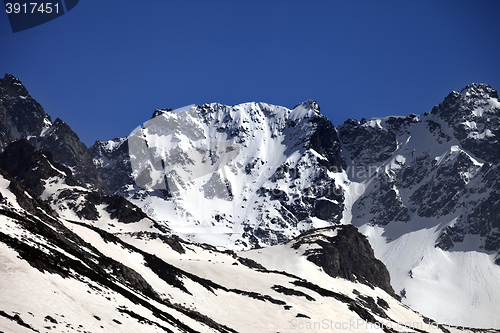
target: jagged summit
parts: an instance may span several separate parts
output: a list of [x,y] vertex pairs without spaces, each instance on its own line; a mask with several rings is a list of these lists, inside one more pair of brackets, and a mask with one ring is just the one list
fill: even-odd
[[52,152],[57,161],[72,169],[73,174],[84,186],[108,193],[109,191],[102,181],[101,177],[93,163],[86,146],[81,142],[76,133],[72,131],[70,127],[59,118],[52,122],[51,117],[47,114],[39,103],[29,95],[27,90],[18,79],[11,75],[6,74],[0,81],[0,151],[4,150],[7,145],[15,140],[26,139],[36,148]]
[[460,91],[460,95],[464,98],[480,98],[484,99],[493,98],[498,99],[498,94],[497,90],[486,84],[480,83],[472,83],[464,88]]
[[24,86],[19,79],[10,74],[5,74],[3,79],[0,79],[0,90],[2,95],[9,96],[14,96],[18,95],[19,96],[28,97],[29,95],[27,90]]
[[27,90],[17,78],[6,74],[3,79],[0,79],[0,151],[3,150],[8,143],[16,139],[25,138],[29,140],[33,145],[37,145],[38,139],[52,124],[51,118],[45,112],[41,105],[29,95]]
[[171,112],[174,110],[170,108],[165,108],[167,109],[156,109],[153,113],[151,117],[151,119],[152,119],[156,117],[165,113],[166,112]]
[[[335,127],[320,112],[315,101],[307,101],[296,106],[293,110],[264,103],[247,103],[231,106],[214,103],[199,106],[173,113],[161,111],[152,119],[121,143],[98,143],[91,148],[95,153],[94,162],[104,176],[112,190],[122,194],[143,208],[155,218],[173,226],[174,230],[192,239],[211,239],[223,246],[248,248],[278,243],[313,227],[342,222],[343,217],[342,190],[339,179],[318,169],[320,165],[332,170],[342,171],[342,157]],[[119,188],[113,187],[119,167],[121,175],[129,171],[128,179]],[[325,193],[317,197],[311,196],[305,184]],[[114,153],[122,150],[126,142],[130,156]],[[141,158],[152,158],[153,164]],[[110,155],[115,155],[118,159],[113,161]],[[171,208],[159,210],[159,206]]]
[[320,114],[320,108],[316,101],[311,99],[307,100],[307,101],[300,103],[293,107],[293,109],[298,108],[296,107],[301,106],[307,109],[315,110],[314,111],[319,114]]
[[[474,83],[467,86],[459,92],[455,91],[451,92],[445,99],[444,101],[432,109],[431,113],[441,115],[447,120],[453,121],[454,120],[449,113],[454,111],[454,116],[459,120],[463,117],[467,117],[471,115],[478,117],[482,117],[484,113],[499,114],[500,103],[497,91],[493,88],[486,84],[480,84]],[[448,111],[447,113],[443,113],[443,111]]]
[[491,163],[498,163],[500,159],[500,101],[496,90],[485,84],[471,84],[462,90],[460,93],[454,92],[447,96],[444,101],[432,109],[431,114],[436,115],[447,123],[453,130],[453,136],[459,140],[461,145],[472,153],[478,158]]

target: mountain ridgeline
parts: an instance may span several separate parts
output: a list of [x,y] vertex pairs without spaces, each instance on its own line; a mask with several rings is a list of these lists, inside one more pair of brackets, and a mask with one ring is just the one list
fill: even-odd
[[[496,90],[485,84],[473,84],[450,94],[430,111],[422,114],[357,120],[351,119],[335,127],[321,112],[317,103],[311,99],[290,109],[263,103],[248,103],[230,106],[213,103],[179,110],[157,109],[150,120],[127,137],[97,143],[87,148],[69,126],[59,119],[53,122],[17,78],[6,74],[0,83],[0,167],[20,194],[25,187],[28,198],[39,198],[52,219],[62,219],[65,227],[74,232],[89,228],[106,240],[139,253],[154,251],[155,247],[137,244],[163,244],[159,248],[177,253],[189,246],[196,252],[212,251],[222,256],[234,256],[235,262],[255,271],[279,275],[281,271],[301,278],[292,283],[301,290],[273,287],[277,293],[306,298],[308,288],[324,296],[329,293],[306,283],[313,275],[299,273],[303,258],[327,276],[379,288],[429,317],[446,318],[456,324],[480,327],[499,326],[491,321],[500,310],[500,146],[500,101]],[[344,299],[356,313],[378,313],[385,301],[373,302],[361,294],[356,304]],[[194,300],[196,310],[204,309],[203,322],[214,330],[229,331],[233,323],[207,319],[219,318]],[[160,303],[161,291],[137,277],[132,287]],[[184,263],[175,274],[193,279],[200,269]],[[237,288],[216,286],[195,280],[204,288],[232,293]],[[37,205],[24,197],[22,208],[35,215]],[[260,290],[256,298],[263,297],[275,305],[275,297]],[[110,262],[114,275],[118,269],[131,276],[137,275]],[[274,256],[290,259],[296,266],[279,263]],[[189,318],[198,316],[183,308],[173,307]],[[173,279],[168,282],[183,290],[182,284]],[[79,260],[90,266],[88,259],[78,255]],[[107,281],[106,287],[123,294]],[[179,328],[178,323],[167,320],[168,324]],[[159,267],[148,261],[148,268]]]

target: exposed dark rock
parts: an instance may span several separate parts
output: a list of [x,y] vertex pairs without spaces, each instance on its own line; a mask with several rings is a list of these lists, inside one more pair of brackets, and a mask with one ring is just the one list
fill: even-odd
[[79,139],[75,132],[59,118],[53,124],[50,117],[44,111],[40,104],[29,95],[27,90],[18,79],[11,75],[6,74],[4,78],[0,80],[0,152],[9,144],[16,139],[27,138],[34,147],[43,150],[50,151],[56,161],[72,169],[74,173],[74,177],[80,181],[82,185],[105,193],[109,192],[96,168],[86,147]]
[[[361,295],[356,298],[364,307],[365,307],[371,310],[371,312],[383,318],[388,319],[390,319],[389,318],[385,312],[384,309],[379,306],[378,301],[376,303],[375,301],[372,297],[368,296]],[[379,298],[377,299],[382,301],[386,303],[385,304],[388,308],[388,303],[383,300]]]
[[379,297],[377,297],[377,305],[384,309],[384,310],[388,310],[390,307],[386,300],[383,299]]
[[10,315],[5,312],[1,310],[0,311],[0,316],[1,316],[15,322],[20,326],[28,329],[35,332],[39,332],[39,331],[33,328],[29,324],[25,323],[19,315],[19,314]]
[[26,89],[18,79],[9,74],[5,74],[4,78],[0,80],[0,151],[4,149],[9,143],[16,139],[25,138],[29,137],[31,142],[36,146],[38,139],[44,128],[50,125],[51,121],[49,116],[45,114],[42,106],[31,97]]
[[304,318],[311,319],[309,316],[299,313],[295,316],[298,318]]
[[130,223],[138,222],[142,219],[148,217],[141,209],[124,198],[117,195],[112,196],[103,196],[103,200],[107,205],[105,210],[110,213],[111,220],[117,218],[119,222]]
[[316,118],[311,121],[317,124],[316,130],[309,139],[309,145],[308,147],[313,149],[318,153],[326,157],[326,159],[318,159],[319,163],[332,171],[338,172],[342,172],[344,162],[341,153],[341,145],[337,135],[337,131],[333,124],[326,118]]
[[338,127],[338,134],[341,142],[344,149],[350,151],[352,160],[356,162],[359,165],[372,165],[377,162],[381,162],[390,157],[393,152],[397,149],[396,133],[391,130],[372,127],[367,123],[362,124],[353,119],[348,119],[343,125]]
[[[120,222],[131,223],[139,221],[147,216],[142,210],[119,195],[108,196],[97,192],[92,192],[76,187],[81,185],[72,175],[70,169],[56,162],[50,152],[38,151],[26,140],[22,139],[11,143],[0,156],[0,168],[4,169],[21,184],[34,192],[33,199],[28,197],[18,190],[15,184],[11,185],[11,190],[19,195],[18,201],[29,211],[35,213],[34,208],[38,205],[45,205],[49,207],[46,203],[31,204],[44,191],[47,181],[52,178],[63,179],[66,184],[71,187],[59,193],[57,199],[66,200],[70,208],[76,213],[78,217],[90,220],[96,220],[100,217],[96,205],[106,204],[105,210],[109,212],[111,219],[116,219]],[[46,208],[51,214],[55,214],[52,209]],[[77,199],[84,197],[83,203]]]
[[105,193],[109,193],[107,187],[102,180],[100,175],[95,166],[86,146],[80,140],[78,136],[68,125],[58,118],[44,136],[40,143],[40,148],[52,152],[56,161],[65,165],[74,171],[74,176],[84,184],[88,184],[91,189]]
[[[306,250],[304,254],[308,260],[319,266],[329,275],[333,277],[340,277],[348,280],[361,282],[373,287],[377,286],[394,296],[396,295],[390,283],[390,276],[388,270],[382,262],[375,258],[374,253],[366,237],[358,232],[357,228],[351,225],[340,226],[317,229],[303,234],[292,242],[292,248],[297,249],[303,246],[307,249],[307,245],[312,244],[319,245],[320,247],[315,246],[310,250]],[[336,233],[335,237],[327,235],[332,232]]]
[[174,250],[180,254],[187,253],[182,244],[186,242],[179,237],[180,236],[174,235],[169,235],[161,233],[141,231],[137,232],[131,233],[131,236],[140,239],[147,239],[151,240],[158,239],[167,244]]
[[315,201],[314,208],[314,213],[313,211],[314,216],[323,220],[330,221],[334,221],[338,220],[339,215],[341,216],[343,210],[343,206],[326,199],[319,199]]
[[[443,102],[433,108],[431,113],[437,115],[448,123],[454,130],[455,137],[459,139],[463,147],[471,152],[476,156],[489,162],[496,163],[500,163],[500,145],[499,141],[500,135],[500,108],[491,108],[481,111],[481,116],[476,115],[477,112],[488,105],[490,98],[500,102],[497,91],[488,85],[474,83],[464,88],[460,93],[455,91],[449,94]],[[485,133],[486,129],[491,132],[492,136],[485,136],[479,139],[473,134],[478,134]],[[478,125],[474,127],[464,126],[464,121],[472,121]]]
[[242,264],[248,267],[253,268],[259,270],[265,271],[266,269],[265,267],[251,259],[248,258],[238,257],[238,261]]
[[[23,186],[7,173],[4,170],[0,169],[0,173],[6,180],[10,181],[9,188],[12,193],[16,196],[16,201],[22,208],[36,216],[44,217],[44,213],[52,217],[55,217],[59,215],[50,207],[50,205],[42,200],[32,191],[30,189]],[[43,208],[41,210],[37,208]]]
[[[111,141],[117,147],[110,147],[106,142],[96,141],[89,149],[89,153],[91,156],[106,185],[113,194],[125,194],[125,190],[124,187],[129,184],[134,184],[135,182],[132,176],[132,167],[130,162],[129,153],[128,140],[125,140],[117,138]],[[146,184],[149,181],[145,181]]]
[[314,301],[316,300],[312,297],[300,291],[282,286],[278,285],[274,285],[273,287],[272,285],[272,289],[279,293],[281,293],[287,295],[292,295],[301,297],[305,297],[308,301]]
[[13,142],[7,146],[3,153],[0,154],[0,167],[17,179],[21,184],[34,191],[37,195],[41,195],[44,189],[44,182],[52,177],[64,178],[67,185],[72,186],[76,186],[80,185],[74,177],[68,168],[56,162],[50,152],[38,151],[25,139],[21,139]]

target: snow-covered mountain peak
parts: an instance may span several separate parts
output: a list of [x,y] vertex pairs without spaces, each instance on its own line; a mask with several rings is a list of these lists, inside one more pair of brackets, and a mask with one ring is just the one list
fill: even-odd
[[[473,84],[458,92],[450,93],[442,103],[420,116],[375,118],[361,121],[349,120],[338,128],[350,180],[364,189],[363,195],[357,196],[352,208],[352,223],[368,236],[376,254],[389,268],[394,289],[404,297],[403,301],[425,313],[437,313],[441,316],[452,316],[472,325],[479,325],[481,320],[492,316],[490,309],[499,310],[493,299],[500,299],[500,281],[498,277],[500,258],[500,222],[497,213],[499,183],[497,174],[500,158],[500,105],[495,90],[486,85]],[[461,306],[450,311],[438,306],[431,308],[423,302],[422,290],[426,290],[451,304],[456,302],[454,297],[459,297]],[[443,288],[443,282],[434,282],[442,278],[455,286],[460,285],[461,292],[452,297]],[[483,301],[466,303],[471,294]],[[489,285],[486,293],[474,285]],[[469,273],[452,273],[461,269]]]
[[300,110],[302,109],[306,111],[306,112],[311,111],[312,111],[316,114],[320,115],[321,113],[320,108],[316,101],[311,99],[304,102],[298,104],[293,108],[294,112],[296,110]]
[[154,111],[152,117],[151,115],[151,119],[152,119],[167,112],[170,112],[174,111],[170,108],[165,108],[167,109],[157,109]]
[[461,146],[467,149],[477,157],[491,163],[496,163],[500,161],[500,102],[496,90],[485,84],[471,84],[462,90],[460,93],[454,92],[447,96],[444,101],[432,109],[431,114],[435,115],[444,120],[452,131],[450,134],[459,140]]
[[[124,194],[154,218],[167,224],[176,232],[188,238],[203,241],[206,236],[219,245],[244,248],[273,244],[289,238],[316,225],[324,226],[342,219],[343,205],[335,206],[342,191],[330,174],[316,170],[320,165],[338,172],[342,171],[342,158],[335,128],[320,112],[315,101],[307,101],[298,105],[292,110],[279,106],[253,102],[230,106],[214,103],[187,108],[178,112],[157,109],[154,117],[132,133],[126,140],[103,143],[97,143],[91,148],[95,153],[94,162],[110,181],[109,186],[118,193]],[[117,172],[116,165],[121,165],[119,173],[129,173],[128,184],[124,183],[118,188],[113,188]],[[311,188],[325,189],[325,195],[318,202],[307,194]],[[310,213],[319,220],[304,221]],[[335,190],[327,191],[328,186]]]
[[473,118],[479,118],[491,116],[499,117],[500,111],[500,102],[497,91],[488,85],[484,84],[478,84],[474,83],[462,89],[460,93],[454,91],[447,96],[443,102],[433,108],[431,112],[440,116],[451,124],[465,120],[469,120]]
[[461,90],[460,93],[461,98],[466,99],[477,98],[484,99],[488,99],[492,98],[494,99],[498,99],[498,94],[496,90],[490,86],[486,84],[476,83],[472,83]]

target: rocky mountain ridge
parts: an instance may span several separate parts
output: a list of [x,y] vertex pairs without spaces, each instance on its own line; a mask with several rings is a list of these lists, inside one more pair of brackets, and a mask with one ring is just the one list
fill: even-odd
[[[111,190],[124,196],[139,206],[155,219],[170,225],[177,224],[180,232],[187,238],[202,241],[208,231],[209,237],[219,238],[224,246],[234,243],[244,248],[276,244],[311,228],[316,219],[327,222],[321,225],[339,224],[343,217],[342,188],[323,170],[328,168],[342,170],[342,158],[335,128],[320,112],[315,101],[307,101],[296,106],[293,110],[260,103],[249,103],[231,107],[215,104],[207,104],[178,112],[157,110],[151,120],[127,138],[97,143],[90,148],[94,155],[94,162]],[[237,152],[233,149],[229,167],[219,163],[228,156],[229,145],[237,146]],[[322,189],[324,193],[321,197],[310,194],[312,187],[296,186],[301,183],[314,185],[314,190]],[[197,204],[192,208],[186,197]],[[155,208],[169,206],[170,210]],[[169,170],[162,171],[163,166],[168,166]],[[196,207],[204,207],[203,213]],[[297,187],[293,194],[289,190]]]
[[76,178],[86,187],[108,193],[108,189],[104,184],[99,173],[93,163],[87,147],[80,141],[77,134],[65,123],[59,118],[52,122],[51,117],[47,115],[41,105],[29,95],[28,91],[17,78],[9,74],[5,74],[4,78],[0,80],[0,152],[11,142],[20,139],[28,139],[36,148],[52,152],[56,160],[72,170]]
[[354,205],[355,219],[370,215],[369,223],[384,225],[393,222],[408,222],[415,216],[427,218],[443,218],[453,223],[442,230],[436,245],[445,250],[453,249],[455,243],[461,243],[466,235],[479,235],[483,242],[477,245],[477,250],[496,251],[500,250],[500,221],[495,213],[498,200],[499,180],[496,176],[500,156],[498,136],[500,127],[500,105],[496,91],[487,85],[472,84],[459,92],[453,92],[430,112],[420,116],[392,117],[360,121],[350,120],[339,127],[339,136],[350,163],[372,171],[363,181],[369,184],[364,195]]
[[[175,214],[164,218],[172,230],[183,237],[227,247],[248,248],[280,244],[305,231],[336,224],[354,224],[367,236],[377,256],[388,266],[396,293],[403,297],[403,301],[425,313],[479,324],[500,310],[495,300],[500,299],[499,258],[500,227],[498,223],[498,139],[500,104],[496,90],[484,84],[471,84],[459,92],[454,92],[429,112],[417,115],[356,120],[351,119],[336,128],[321,113],[313,100],[300,104],[292,110],[260,103],[249,103],[230,107],[216,104],[195,107],[188,112],[157,111],[154,118],[126,139],[96,144],[92,149],[108,152],[95,155],[94,160],[99,167],[102,163],[127,165],[130,152],[114,143],[124,143],[137,134],[145,136],[149,147],[157,147],[152,159],[172,165],[172,151],[179,156],[192,158],[193,140],[188,129],[212,141],[232,141],[238,146],[239,154],[222,169],[216,170],[212,177],[188,178],[176,183],[174,192],[166,187],[163,192],[133,188],[133,182],[121,193],[153,216],[167,207]],[[218,187],[231,190],[231,197],[205,196],[208,184],[224,178],[228,181]],[[181,119],[192,126],[173,126],[177,133],[153,131],[155,120],[162,119],[163,123],[173,125]],[[429,307],[422,295],[440,294],[441,305]],[[160,163],[145,173],[165,170],[166,179],[162,184],[170,184],[167,170]],[[173,160],[184,171],[191,170],[186,159],[179,158]],[[196,220],[197,207],[212,207]],[[217,199],[224,200],[225,211],[217,211]],[[453,276],[460,270],[468,271],[459,280]],[[115,162],[108,158],[120,150],[120,158]],[[449,309],[444,304],[456,303],[464,306]],[[443,256],[452,256],[451,264],[445,263]],[[107,175],[103,179],[118,179]],[[173,145],[173,141],[187,144]]]
[[[500,297],[500,229],[498,217],[498,146],[500,103],[495,89],[483,84],[471,84],[459,92],[453,92],[429,112],[417,115],[356,120],[351,119],[336,127],[322,114],[316,102],[308,101],[289,109],[262,103],[247,103],[228,107],[214,103],[181,110],[156,110],[150,120],[128,137],[95,144],[87,151],[107,191],[123,196],[142,209],[161,228],[165,228],[186,239],[234,249],[250,249],[282,244],[310,230],[341,224],[353,224],[366,236],[378,258],[388,267],[393,290],[407,304],[431,317],[457,319],[459,324],[478,326],[488,323],[500,309],[497,301]],[[83,187],[65,198],[55,189],[44,197],[65,218],[76,220],[92,217],[75,214],[83,207],[70,207],[72,202],[91,202],[88,190],[99,188],[95,179],[87,185],[67,156],[61,162],[54,152],[55,160],[69,167]],[[30,100],[29,108],[36,108],[35,102],[26,97],[25,89],[11,79],[2,94],[2,110],[15,110],[8,101]],[[109,232],[120,232],[106,221],[109,217],[102,200],[94,200],[96,223]],[[335,262],[317,260],[323,270],[335,270]],[[41,129],[40,134],[19,136],[31,140],[45,140]],[[327,247],[323,252],[335,257],[335,248]],[[260,258],[272,267],[280,266],[271,260]],[[57,136],[64,141],[72,135]],[[429,305],[428,298],[438,299]]]

